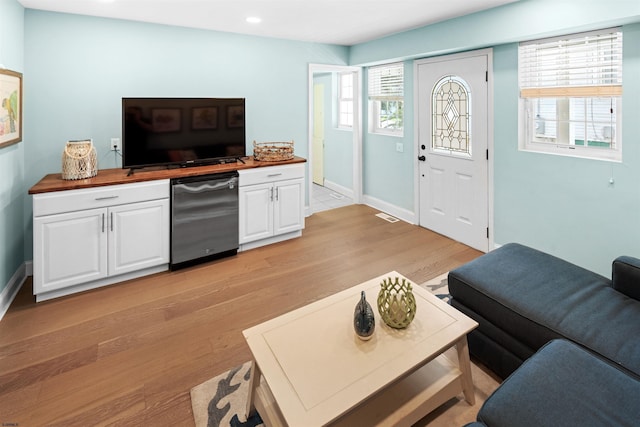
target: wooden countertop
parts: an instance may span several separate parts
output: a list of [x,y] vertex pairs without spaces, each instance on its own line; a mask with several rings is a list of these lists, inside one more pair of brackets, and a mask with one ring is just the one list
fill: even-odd
[[28,193],[33,194],[104,186],[140,182],[153,180],[166,179],[226,172],[245,169],[300,163],[305,163],[306,159],[299,157],[287,161],[275,162],[255,161],[253,157],[243,158],[245,164],[241,162],[182,168],[168,168],[164,166],[152,167],[141,169],[136,169],[133,174],[127,176],[129,169],[116,168],[99,170],[96,176],[88,179],[72,180],[63,180],[60,173],[47,175],[29,189]]

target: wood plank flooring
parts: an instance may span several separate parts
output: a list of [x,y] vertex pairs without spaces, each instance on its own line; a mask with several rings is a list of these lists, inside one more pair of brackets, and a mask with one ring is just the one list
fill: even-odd
[[20,426],[194,426],[189,393],[192,387],[249,359],[250,353],[240,332],[244,329],[394,269],[419,284],[475,258],[480,252],[425,229],[402,222],[390,223],[375,216],[376,210],[358,204],[343,208],[317,213],[308,218],[301,238],[241,253],[236,256],[174,272],[167,272],[37,304],[34,299],[30,280],[25,284],[0,324],[0,424],[15,423]]

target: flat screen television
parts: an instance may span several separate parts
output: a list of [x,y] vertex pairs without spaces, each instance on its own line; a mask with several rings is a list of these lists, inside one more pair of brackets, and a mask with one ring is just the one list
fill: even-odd
[[132,169],[160,165],[173,165],[184,167],[227,162],[246,155],[245,98],[122,98],[122,145],[123,167]]

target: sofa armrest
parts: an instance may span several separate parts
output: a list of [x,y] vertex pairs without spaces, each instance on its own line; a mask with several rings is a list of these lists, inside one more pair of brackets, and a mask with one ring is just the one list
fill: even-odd
[[637,300],[640,300],[640,259],[628,256],[622,256],[614,259],[612,266],[612,287],[616,290],[628,296]]

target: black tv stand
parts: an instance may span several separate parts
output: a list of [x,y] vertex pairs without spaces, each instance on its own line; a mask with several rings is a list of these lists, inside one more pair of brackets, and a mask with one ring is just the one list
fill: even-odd
[[137,169],[141,169],[141,167],[131,167],[128,172],[126,176],[128,177],[134,174],[134,170]]

